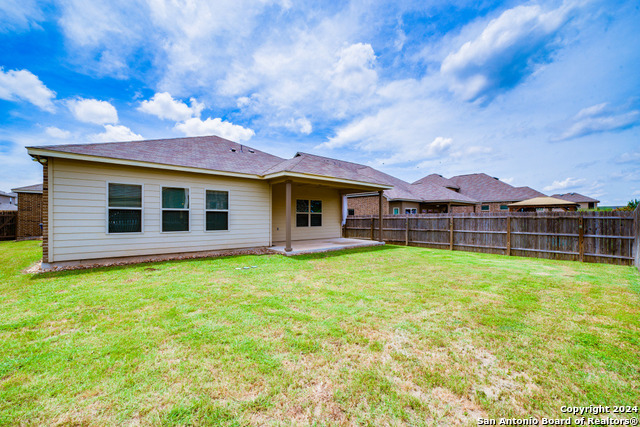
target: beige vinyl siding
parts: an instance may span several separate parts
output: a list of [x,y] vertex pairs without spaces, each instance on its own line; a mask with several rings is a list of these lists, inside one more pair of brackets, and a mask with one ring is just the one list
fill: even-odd
[[[270,246],[270,188],[268,182],[239,178],[214,176],[127,166],[121,166],[56,159],[50,185],[52,196],[51,211],[53,215],[50,262],[115,257],[266,246]],[[113,182],[143,185],[143,233],[107,233],[107,182]],[[190,189],[190,232],[161,232],[161,189],[163,187],[185,187]],[[206,189],[229,191],[229,230],[205,231],[205,193]]]
[[[292,240],[299,240],[325,238],[341,237],[341,197],[338,190],[334,188],[311,185],[303,185],[292,183]],[[296,227],[295,211],[296,207],[296,199],[315,200],[322,200],[323,217],[321,227]],[[284,241],[286,237],[285,234],[286,217],[285,206],[285,183],[273,185],[273,210],[272,214],[273,222],[273,232],[272,230],[273,241]]]

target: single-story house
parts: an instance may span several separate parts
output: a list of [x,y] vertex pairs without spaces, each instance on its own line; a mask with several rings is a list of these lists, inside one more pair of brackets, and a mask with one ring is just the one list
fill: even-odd
[[[430,174],[410,184],[397,178],[393,178],[394,188],[384,191],[385,201],[384,210],[385,214],[457,213],[492,212],[508,211],[508,205],[511,203],[545,195],[529,187],[515,187],[488,175],[483,173],[475,173],[446,178],[438,174]],[[374,195],[368,194],[349,195],[349,213],[353,215],[373,215],[378,214]]]
[[13,193],[6,193],[0,190],[0,211],[13,211],[17,210],[17,194],[12,192]]
[[351,193],[377,192],[381,204],[383,191],[392,188],[391,184],[363,172],[363,165],[298,152],[292,159],[286,159],[215,136],[125,142],[27,147],[28,153],[43,166],[43,263],[80,260],[260,247],[269,247],[280,241],[288,252],[300,240],[340,238],[346,209],[344,196]]
[[[384,215],[439,213],[447,213],[458,207],[473,206],[478,202],[451,189],[439,183],[425,180],[411,184],[371,168],[370,173],[379,179],[393,184],[393,188],[384,191],[383,211]],[[348,195],[349,215],[378,215],[377,195],[370,193]]]
[[545,196],[543,197],[537,197],[509,204],[509,210],[513,212],[525,212],[548,211],[576,211],[578,208],[578,203],[568,201],[552,197]]
[[556,194],[552,195],[552,197],[565,200],[567,201],[574,202],[579,204],[579,209],[596,209],[598,204],[600,201],[595,199],[575,192],[560,194]]
[[514,187],[496,178],[483,173],[474,173],[451,177],[448,179],[459,187],[459,193],[478,201],[472,212],[497,212],[509,210],[509,204],[537,197],[545,197],[546,195],[536,190],[529,187]]
[[42,202],[43,184],[36,184],[34,185],[26,186],[12,189],[13,192],[19,194],[18,201],[17,226],[17,234],[16,238],[19,240],[42,236]]

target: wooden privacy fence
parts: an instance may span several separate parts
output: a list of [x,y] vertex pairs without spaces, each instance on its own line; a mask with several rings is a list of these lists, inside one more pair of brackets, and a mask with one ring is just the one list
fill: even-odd
[[17,211],[0,211],[0,240],[12,240],[16,239]]
[[[447,214],[407,215],[385,215],[383,219],[383,240],[389,243],[519,256],[627,265],[638,264],[638,249],[640,229],[638,209],[634,212],[562,212]],[[378,218],[370,216],[352,216],[347,218],[343,231],[344,237],[378,240]]]

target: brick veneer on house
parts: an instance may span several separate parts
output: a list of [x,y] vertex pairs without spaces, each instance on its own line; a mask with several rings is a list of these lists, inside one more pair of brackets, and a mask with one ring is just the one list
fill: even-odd
[[18,199],[17,232],[17,240],[23,240],[32,237],[41,236],[42,232],[40,225],[42,221],[42,201],[43,195],[35,193],[20,193]]
[[[378,195],[374,196],[352,197],[348,198],[348,209],[354,209],[354,215],[378,215],[379,205]],[[389,209],[389,203],[387,199],[383,197],[383,214],[390,214]]]

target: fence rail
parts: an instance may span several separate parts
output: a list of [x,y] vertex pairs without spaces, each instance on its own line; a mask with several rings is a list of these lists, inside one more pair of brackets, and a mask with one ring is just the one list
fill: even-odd
[[0,240],[12,240],[16,239],[17,219],[17,211],[0,211]]
[[[390,243],[447,249],[541,258],[628,265],[639,265],[640,214],[637,208],[635,212],[582,212],[506,213],[399,215],[384,215],[383,220],[383,240]],[[343,236],[348,237],[378,240],[379,222],[377,216],[349,216],[343,229]]]

